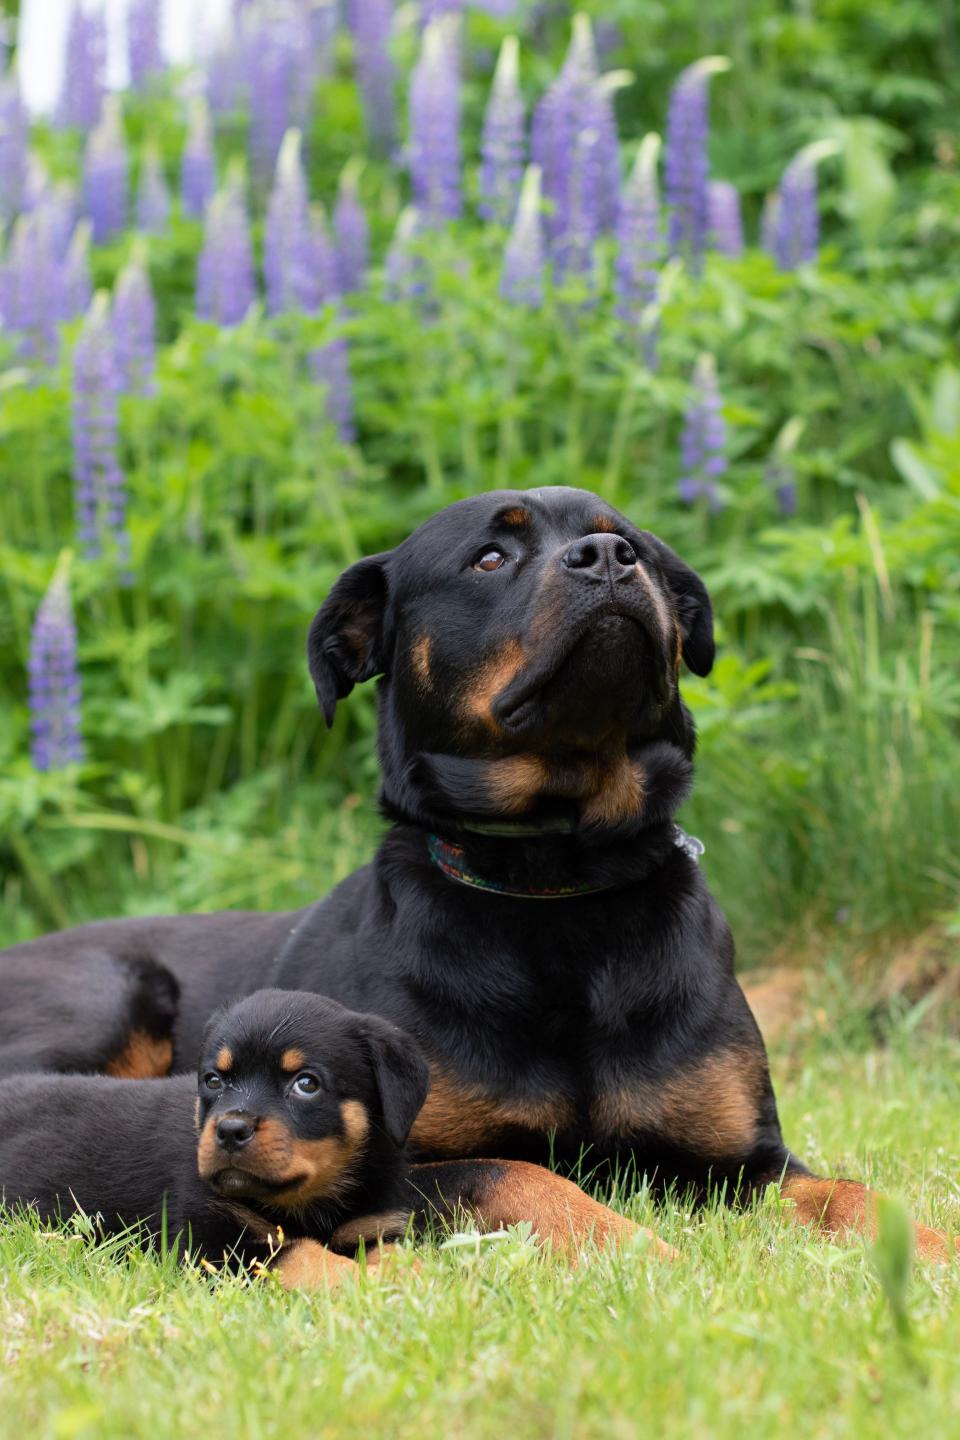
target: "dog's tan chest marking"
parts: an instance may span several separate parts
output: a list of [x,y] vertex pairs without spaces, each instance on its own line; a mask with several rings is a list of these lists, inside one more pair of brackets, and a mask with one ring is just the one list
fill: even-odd
[[600,1093],[590,1107],[591,1125],[601,1139],[625,1139],[644,1134],[653,1135],[709,1160],[745,1154],[754,1142],[758,1131],[763,1057],[743,1049],[730,1049],[711,1055],[689,1068],[666,1077],[663,1081],[632,1081]]
[[462,1083],[438,1069],[433,1069],[430,1093],[413,1126],[411,1140],[416,1147],[434,1154],[459,1155],[493,1142],[506,1131],[519,1128],[539,1134],[568,1129],[576,1119],[573,1101],[560,1095],[528,1100],[497,1096]]

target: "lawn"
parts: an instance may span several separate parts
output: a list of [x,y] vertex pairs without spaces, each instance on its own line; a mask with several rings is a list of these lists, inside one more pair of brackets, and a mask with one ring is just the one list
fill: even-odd
[[[428,1249],[416,1274],[403,1256],[395,1276],[328,1296],[288,1296],[270,1281],[213,1280],[201,1270],[178,1270],[134,1251],[98,1250],[71,1232],[39,1233],[25,1221],[0,1230],[0,1432],[9,1436],[102,1437],[210,1435],[309,1437],[376,1433],[393,1436],[691,1436],[957,1434],[960,1428],[960,1266],[915,1266],[907,1291],[905,1327],[900,1329],[871,1254],[860,1242],[837,1247],[788,1224],[782,1208],[769,1202],[752,1213],[690,1212],[677,1202],[656,1211],[641,1194],[614,1197],[614,1202],[670,1239],[681,1252],[673,1264],[653,1263],[642,1254],[588,1256],[575,1272],[519,1235],[481,1248]],[[899,1196],[918,1217],[960,1233],[960,1045],[955,1038],[917,1029],[917,1012],[904,1011],[871,1037],[852,996],[832,990],[814,999],[800,1033],[788,1033],[772,1057],[785,1131],[801,1154],[822,1172],[857,1176]],[[828,999],[833,1023],[825,1034],[808,1020]]]

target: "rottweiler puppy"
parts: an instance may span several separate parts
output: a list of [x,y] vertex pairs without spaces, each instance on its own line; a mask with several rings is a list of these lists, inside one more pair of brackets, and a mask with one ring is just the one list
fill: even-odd
[[[528,1218],[558,1240],[626,1223],[585,1197],[576,1218],[538,1162],[583,1163],[591,1173],[646,1174],[657,1188],[677,1185],[743,1199],[778,1181],[797,1218],[835,1233],[871,1228],[872,1195],[858,1182],[814,1177],[783,1142],[762,1039],[734,974],[732,936],[674,815],[693,782],[694,726],[679,691],[682,667],[704,677],[715,659],[711,602],[700,576],[661,540],[587,491],[560,487],[486,494],[450,505],[393,550],[355,563],[338,581],[309,628],[309,666],[327,724],[353,686],[377,676],[383,810],[393,823],[376,856],[317,905],[285,914],[224,914],[97,923],[15,947],[0,959],[0,1067],[97,1068],[128,1075],[162,1063],[163,1016],[155,1013],[156,966],[179,982],[182,997],[171,1033],[174,1067],[187,1064],[220,997],[271,985],[322,992],[386,1017],[414,1035],[428,1058],[433,1083],[410,1136],[417,1159],[450,1161],[447,1194],[505,1221]],[[947,1237],[918,1226],[918,1248],[935,1256],[951,1251]]]
[[203,1039],[197,1076],[123,1082],[99,1076],[32,1074],[0,1082],[0,1191],[7,1206],[30,1204],[49,1220],[82,1209],[107,1233],[137,1226],[143,1238],[164,1236],[177,1249],[214,1261],[271,1263],[285,1285],[334,1285],[356,1267],[351,1258],[362,1238],[375,1253],[383,1241],[402,1237],[416,1210],[422,1221],[428,1208],[411,1181],[403,1145],[428,1088],[428,1068],[414,1041],[378,1016],[357,1014],[320,995],[264,989],[212,1017]]

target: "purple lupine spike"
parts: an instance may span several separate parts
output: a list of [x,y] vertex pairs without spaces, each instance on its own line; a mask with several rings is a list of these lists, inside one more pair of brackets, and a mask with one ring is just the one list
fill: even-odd
[[309,359],[310,369],[314,380],[325,388],[325,406],[328,419],[342,442],[351,443],[356,439],[352,390],[347,343],[344,337],[340,337],[310,351]]
[[198,261],[196,303],[198,317],[224,326],[237,325],[246,315],[256,296],[253,254],[248,216],[242,191],[237,184],[229,182],[211,201],[207,211],[203,248]]
[[126,19],[127,29],[127,47],[130,82],[133,88],[140,90],[164,68],[160,40],[161,0],[128,0]]
[[339,20],[337,0],[308,0],[306,22],[310,53],[312,57],[314,79],[322,79],[329,75],[333,67],[334,50]]
[[0,77],[0,225],[7,223],[19,212],[23,203],[27,180],[27,157],[28,123],[16,73],[11,71]]
[[285,132],[299,120],[306,120],[305,102],[310,97],[302,79],[303,59],[308,49],[298,15],[294,10],[276,14],[266,9],[243,31],[247,48],[251,146],[254,171],[263,181],[273,173]]
[[90,249],[91,227],[89,221],[82,221],[77,224],[62,266],[61,283],[61,314],[63,319],[69,320],[87,312],[93,295],[90,265]]
[[121,393],[146,396],[155,392],[155,302],[142,250],[136,252],[120,273],[115,284],[112,311],[112,325],[118,385]]
[[683,471],[678,488],[680,499],[690,506],[702,498],[713,511],[721,509],[723,504],[716,481],[727,469],[726,446],[726,427],[722,412],[722,403],[717,384],[715,363],[711,355],[704,354],[699,357],[694,371],[692,396],[686,410],[681,441],[681,455]]
[[72,420],[74,497],[77,539],[85,558],[97,558],[106,545],[115,547],[124,563],[129,557],[129,538],[126,526],[126,482],[118,460],[118,382],[109,313],[109,296],[101,291],[94,298],[78,338],[73,359]]
[[461,209],[460,110],[459,54],[449,20],[433,21],[424,31],[420,56],[411,76],[409,97],[410,113],[410,166],[414,203],[426,225],[436,226],[459,217]]
[[159,153],[156,147],[151,145],[145,151],[141,167],[136,209],[137,229],[146,234],[164,234],[168,228],[171,200]]
[[358,86],[361,94],[366,134],[371,149],[381,157],[392,155],[397,143],[396,88],[396,74],[389,47],[393,24],[393,0],[347,0],[347,22],[353,38],[354,57]]
[[336,203],[333,214],[333,224],[336,241],[339,289],[341,294],[349,294],[362,288],[365,283],[369,260],[369,224],[359,197],[355,167],[350,163],[342,174]]
[[838,147],[834,141],[820,141],[807,146],[797,154],[784,170],[777,193],[776,220],[771,222],[772,253],[781,271],[789,271],[817,259],[819,240],[819,219],[816,166],[819,160],[835,154]]
[[89,132],[99,120],[106,91],[105,83],[107,48],[106,16],[102,9],[86,10],[82,0],[74,0],[67,31],[64,64],[64,77],[58,110],[60,124]]
[[385,294],[387,299],[394,301],[410,300],[423,293],[425,286],[423,257],[413,248],[421,230],[419,214],[414,207],[407,207],[400,214],[385,260]]
[[36,615],[31,634],[28,666],[31,733],[31,759],[35,769],[42,772],[56,771],[83,761],[85,753],[81,728],[81,681],[77,658],[76,632],[69,590],[70,553],[66,551],[61,557]]
[[539,167],[530,164],[526,169],[512,230],[505,250],[500,290],[504,298],[516,304],[537,308],[542,304],[545,255],[545,243],[541,212],[541,176]]
[[108,96],[104,102],[102,118],[88,138],[84,160],[83,193],[84,210],[92,223],[93,241],[98,244],[105,243],[125,228],[127,215],[128,187],[128,155],[122,130],[119,103],[116,97]]
[[671,252],[684,257],[695,274],[700,272],[708,235],[708,192],[709,164],[707,150],[709,128],[708,99],[710,77],[730,68],[730,62],[723,57],[708,57],[696,62],[682,71],[672,90],[669,103],[665,149],[665,179],[666,197],[670,211],[669,240]]
[[525,108],[519,85],[519,42],[514,35],[503,40],[483,123],[482,162],[480,173],[481,216],[503,226],[509,226],[515,214],[524,174],[525,140]]
[[338,254],[330,236],[324,211],[321,206],[312,206],[310,210],[310,232],[312,252],[312,261],[319,293],[319,301],[320,305],[338,301],[340,297]]
[[732,258],[738,258],[743,255],[744,243],[739,192],[734,185],[725,181],[711,181],[708,185],[708,236],[713,247],[720,253]]
[[551,206],[545,221],[555,272],[561,280],[568,274],[591,275],[595,242],[601,230],[615,225],[619,206],[619,149],[612,106],[612,88],[621,82],[621,76],[599,77],[593,34],[589,19],[580,13],[575,17],[572,40],[562,71],[535,110],[531,141],[532,158],[542,167],[544,193]]
[[216,164],[213,146],[213,139],[208,108],[202,99],[195,98],[191,105],[188,132],[181,162],[181,200],[184,213],[193,218],[202,218],[214,193],[216,184]]
[[60,257],[64,257],[75,232],[79,216],[78,192],[75,186],[69,181],[58,181],[51,189],[41,203],[43,209],[47,217],[55,251]]
[[761,216],[760,229],[760,239],[761,247],[769,256],[776,258],[777,234],[779,223],[780,198],[777,192],[769,192],[765,198]]
[[285,135],[277,161],[275,181],[271,191],[264,230],[264,270],[268,313],[276,314],[297,310],[313,313],[319,306],[321,298],[320,279],[317,271],[314,238],[311,228],[306,179],[300,159],[301,132],[292,128]]
[[764,470],[764,480],[773,494],[782,518],[792,518],[797,512],[797,489],[794,465],[787,456],[774,454],[769,459]]
[[41,205],[34,210],[19,217],[14,226],[2,268],[2,315],[4,326],[18,335],[21,354],[42,364],[53,365],[57,358],[59,343],[58,325],[63,313],[63,286],[61,258],[57,252],[55,234],[45,207]]
[[616,289],[618,314],[633,333],[640,335],[648,368],[654,369],[656,361],[657,335],[654,309],[658,298],[662,235],[657,163],[661,143],[658,135],[650,133],[641,142],[634,167],[624,189],[617,231]]

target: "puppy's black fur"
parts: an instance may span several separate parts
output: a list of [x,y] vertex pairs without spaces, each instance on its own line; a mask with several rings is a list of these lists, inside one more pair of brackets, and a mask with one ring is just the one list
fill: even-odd
[[[416,1036],[430,1063],[433,1083],[410,1140],[417,1158],[435,1160],[487,1156],[637,1170],[658,1185],[725,1186],[729,1196],[786,1176],[800,1216],[836,1227],[865,1223],[866,1191],[850,1183],[842,1216],[836,1183],[811,1178],[783,1142],[762,1039],[734,974],[732,937],[698,865],[678,843],[672,817],[691,786],[695,728],[678,690],[681,666],[705,676],[715,657],[711,603],[703,582],[666,544],[587,491],[561,488],[490,493],[449,506],[392,551],[354,564],[336,584],[309,630],[309,665],[326,722],[354,685],[377,675],[383,808],[394,824],[373,859],[317,904],[293,913],[213,915],[100,923],[15,947],[0,959],[0,1070],[68,1062],[93,1068],[133,1025],[136,983],[108,983],[95,1004],[84,999],[84,1031],[78,1034],[59,998],[66,975],[124,973],[142,955],[169,970],[182,992],[173,1034],[175,1065],[189,1064],[213,1007],[264,984],[330,993],[348,1005],[378,1012]],[[469,1174],[489,1200],[489,1172],[478,1162]]]
[[266,989],[213,1016],[204,1037],[197,1076],[121,1082],[99,1076],[29,1074],[0,1083],[0,1191],[7,1206],[31,1205],[49,1220],[82,1209],[107,1233],[131,1227],[212,1260],[270,1258],[281,1225],[288,1243],[308,1239],[327,1246],[341,1225],[363,1219],[359,1234],[374,1244],[387,1233],[402,1234],[408,1217],[420,1202],[410,1184],[403,1146],[429,1085],[427,1065],[411,1039],[379,1017],[351,1012],[323,996]]

